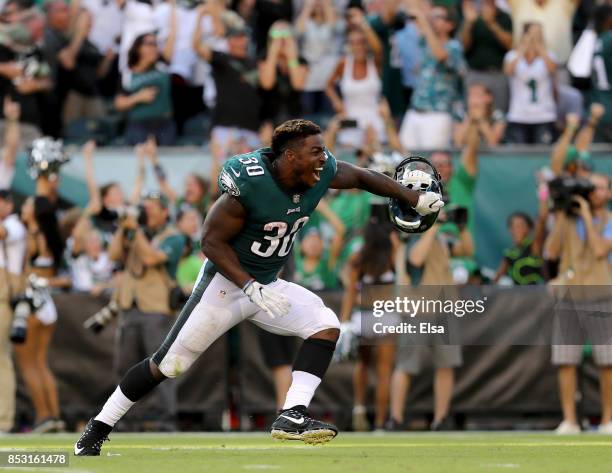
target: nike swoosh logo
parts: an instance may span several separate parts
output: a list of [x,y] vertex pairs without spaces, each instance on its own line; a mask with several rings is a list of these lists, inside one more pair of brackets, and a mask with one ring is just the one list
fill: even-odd
[[300,417],[299,419],[293,418],[283,415],[279,416],[282,417],[294,423],[299,425],[304,423],[305,420],[304,417]]
[[83,451],[85,447],[79,449],[75,443],[74,452],[75,453],[73,454],[78,455]]
[[240,177],[240,174],[242,173],[238,172],[238,174],[234,169],[230,167],[230,169],[235,176],[236,177]]

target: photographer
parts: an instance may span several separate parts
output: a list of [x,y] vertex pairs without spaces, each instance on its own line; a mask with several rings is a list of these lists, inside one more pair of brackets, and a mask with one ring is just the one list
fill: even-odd
[[[549,284],[571,286],[575,285],[596,287],[612,285],[612,214],[608,209],[610,178],[605,175],[594,174],[589,178],[594,188],[588,195],[588,200],[578,195],[574,195],[573,199],[577,206],[575,211],[557,210],[554,227],[545,244],[546,253],[550,259],[560,259],[558,276]],[[553,345],[552,350],[552,362],[559,367],[559,386],[564,419],[555,432],[562,434],[572,434],[580,431],[576,415],[575,401],[576,387],[576,367],[580,360],[582,352],[582,345]],[[599,432],[612,434],[612,345],[593,345],[594,360],[601,370],[602,416]]]
[[13,425],[15,410],[15,379],[9,339],[13,317],[10,303],[12,298],[21,292],[23,282],[21,277],[26,250],[26,231],[18,216],[13,213],[14,208],[11,194],[5,190],[0,190],[0,434],[10,431]]
[[[447,430],[451,427],[448,416],[454,385],[454,368],[462,364],[461,346],[439,344],[399,346],[397,351],[396,366],[392,379],[390,429],[395,430],[401,429],[404,421],[404,410],[411,377],[419,374],[427,360],[431,360],[436,369],[434,380],[434,417],[430,430]],[[447,213],[443,209],[436,224],[419,236],[417,240],[409,243],[407,263],[409,274],[413,285],[451,286],[455,284],[450,264],[451,257],[471,257],[474,253],[474,244],[470,233],[463,222],[459,225],[450,222]]]
[[[175,274],[184,249],[185,239],[173,226],[168,223],[169,216],[168,201],[160,194],[150,194],[142,201],[142,214],[140,219],[129,213],[123,217],[109,247],[109,255],[111,259],[124,265],[124,272],[115,298],[121,310],[118,348],[115,365],[117,373],[123,373],[135,362],[151,354],[161,343],[172,325],[174,312],[177,308],[171,297],[176,291]],[[174,421],[176,398],[176,386],[173,382],[159,389],[161,398],[158,404],[161,415],[153,417],[161,419],[157,429],[175,430]]]

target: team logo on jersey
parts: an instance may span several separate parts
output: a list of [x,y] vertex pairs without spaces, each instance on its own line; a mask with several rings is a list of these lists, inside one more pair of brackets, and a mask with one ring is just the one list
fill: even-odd
[[228,170],[223,169],[220,175],[220,181],[221,185],[226,192],[233,196],[240,196],[240,191],[234,180],[231,175],[226,171]]
[[300,202],[300,194],[294,194],[292,199],[293,203],[295,203],[296,204]]

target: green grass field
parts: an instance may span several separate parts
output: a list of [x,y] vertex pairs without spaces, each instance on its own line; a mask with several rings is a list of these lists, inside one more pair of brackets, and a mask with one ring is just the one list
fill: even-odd
[[[91,472],[128,473],[151,472],[212,472],[216,473],[257,471],[326,473],[393,472],[443,473],[480,472],[484,473],[509,471],[518,472],[571,473],[612,473],[612,438],[593,434],[565,437],[533,433],[481,433],[421,434],[357,434],[341,433],[337,439],[323,446],[308,446],[295,442],[277,442],[262,434],[111,434],[111,441],[106,443],[101,457],[84,458],[71,456],[69,467],[37,469],[29,468],[25,471],[86,473]],[[71,452],[77,434],[59,434],[46,436],[18,435],[0,437],[0,451],[15,450],[55,452]],[[4,471],[24,471],[20,469],[0,469]]]

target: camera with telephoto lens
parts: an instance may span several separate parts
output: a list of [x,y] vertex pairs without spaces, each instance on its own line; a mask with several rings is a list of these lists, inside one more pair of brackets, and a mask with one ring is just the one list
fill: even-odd
[[549,194],[552,204],[552,210],[563,210],[569,215],[575,214],[579,204],[573,198],[577,196],[580,196],[588,200],[589,195],[595,188],[591,181],[585,178],[567,177],[559,177],[552,180],[548,183]]
[[19,344],[25,342],[27,335],[27,320],[30,315],[40,309],[45,304],[45,292],[48,286],[48,281],[44,278],[37,277],[36,275],[30,275],[27,280],[26,287],[23,293],[16,296],[11,299],[11,308],[13,312],[13,319],[10,334],[10,340],[14,343]]
[[108,324],[111,321],[116,318],[119,313],[119,307],[115,301],[111,301],[111,302],[102,308],[97,312],[86,320],[83,324],[84,328],[91,331],[96,334],[100,333]]
[[69,161],[70,158],[65,151],[61,140],[55,140],[49,137],[34,139],[28,149],[28,160],[27,164],[29,173],[32,179],[36,179],[42,176],[46,176],[52,179],[56,179],[61,166]]
[[456,224],[459,229],[463,229],[467,225],[468,219],[468,208],[466,207],[455,204],[449,204],[447,203],[440,213],[440,217],[439,219],[440,223],[451,223]]
[[140,207],[132,205],[128,205],[115,209],[115,211],[119,220],[123,220],[128,218],[132,218],[138,221],[141,217],[141,211]]

